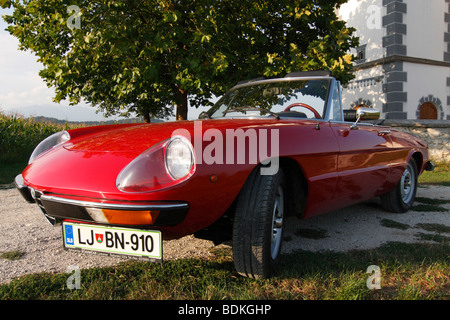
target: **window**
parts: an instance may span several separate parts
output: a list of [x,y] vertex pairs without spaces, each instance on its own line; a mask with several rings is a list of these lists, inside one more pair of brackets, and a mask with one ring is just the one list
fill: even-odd
[[357,47],[356,51],[356,55],[357,59],[356,63],[362,63],[366,61],[366,45],[361,45],[363,46]]
[[353,107],[353,110],[356,110],[360,108],[373,108],[365,104],[360,104],[358,105]]
[[338,121],[342,121],[341,102],[339,87],[338,83],[337,82],[334,86],[331,98],[330,105],[331,111],[330,109],[329,116],[329,120]]

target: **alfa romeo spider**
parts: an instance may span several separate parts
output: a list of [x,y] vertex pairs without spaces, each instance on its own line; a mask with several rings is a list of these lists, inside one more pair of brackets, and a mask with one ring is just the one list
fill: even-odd
[[163,256],[163,239],[176,239],[190,234],[217,242],[228,240],[232,243],[234,264],[238,273],[255,278],[269,277],[276,269],[281,255],[283,228],[287,216],[292,215],[304,219],[378,197],[386,211],[404,212],[411,208],[415,198],[418,176],[425,170],[433,169],[425,142],[411,135],[378,124],[379,111],[369,108],[343,110],[340,83],[327,72],[296,72],[277,79],[258,79],[240,83],[231,89],[208,111],[201,114],[198,120],[143,124],[121,124],[78,128],[53,134],[39,144],[31,155],[28,166],[15,180],[17,188],[28,202],[37,204],[50,223],[61,226],[64,248],[130,256],[160,262]]

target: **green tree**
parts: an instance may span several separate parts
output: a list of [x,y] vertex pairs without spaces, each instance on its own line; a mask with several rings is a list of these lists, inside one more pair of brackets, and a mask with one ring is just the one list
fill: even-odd
[[187,119],[188,102],[195,107],[207,104],[213,95],[220,95],[240,80],[262,76],[269,77],[278,76],[292,71],[313,70],[329,70],[344,83],[351,79],[352,56],[348,54],[349,49],[356,46],[359,41],[353,35],[353,30],[337,19],[335,9],[347,0],[330,1],[326,0],[305,1],[293,0],[262,1],[246,0],[104,0],[0,0],[2,7],[15,9],[12,14],[3,16],[8,25],[8,31],[20,41],[20,49],[33,51],[43,65],[40,75],[50,87],[55,87],[55,101],[69,100],[71,104],[76,104],[83,100],[99,108],[105,115],[137,113],[149,122],[151,117],[166,116],[172,114],[172,106],[176,105],[176,119]]

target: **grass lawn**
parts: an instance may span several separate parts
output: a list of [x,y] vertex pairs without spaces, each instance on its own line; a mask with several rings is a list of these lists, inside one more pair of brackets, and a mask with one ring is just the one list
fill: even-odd
[[[231,257],[231,250],[216,250],[213,258],[205,259],[186,259],[175,261],[165,261],[162,265],[152,263],[132,261],[125,262],[116,267],[86,269],[81,271],[80,289],[69,289],[67,284],[70,274],[53,274],[47,273],[28,275],[14,280],[8,285],[0,285],[0,299],[48,299],[145,300],[299,300],[397,300],[450,299],[450,264],[449,257],[450,247],[448,243],[413,245],[398,243],[391,243],[373,250],[355,251],[347,253],[322,252],[318,253],[303,251],[284,256],[280,272],[276,277],[266,280],[254,280],[241,277],[235,273]],[[381,279],[380,283],[381,289],[371,290],[367,287],[367,282],[371,274],[366,271],[371,264],[379,267]]]
[[24,170],[27,165],[27,161],[23,161],[21,162],[10,164],[0,163],[0,185],[3,184],[12,184],[14,181],[15,176],[19,174]]
[[439,185],[450,186],[450,164],[446,163],[438,163],[434,171],[428,172],[424,172],[419,178],[419,184],[432,184]]

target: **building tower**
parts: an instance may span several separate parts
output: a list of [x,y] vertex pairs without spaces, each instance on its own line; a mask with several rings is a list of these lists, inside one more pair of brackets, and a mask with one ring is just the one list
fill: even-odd
[[346,109],[361,106],[371,107],[379,109],[384,119],[427,119],[450,120],[450,0],[349,0],[346,4],[342,5],[338,13],[341,19],[347,22],[348,26],[356,28],[356,32],[360,39],[360,45],[353,53],[359,58],[355,63],[355,78],[343,90],[343,102]]

